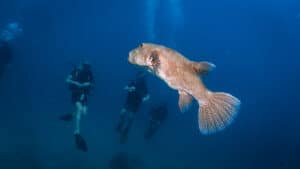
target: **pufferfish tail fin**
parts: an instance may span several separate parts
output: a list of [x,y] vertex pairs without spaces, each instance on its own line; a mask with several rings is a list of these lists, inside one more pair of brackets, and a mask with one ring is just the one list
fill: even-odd
[[198,101],[200,108],[199,106],[198,118],[199,128],[202,134],[211,134],[222,130],[232,123],[234,119],[238,113],[240,106],[241,103],[240,100],[233,96],[227,93],[220,92],[216,92],[216,93],[208,91],[205,99],[199,100]]

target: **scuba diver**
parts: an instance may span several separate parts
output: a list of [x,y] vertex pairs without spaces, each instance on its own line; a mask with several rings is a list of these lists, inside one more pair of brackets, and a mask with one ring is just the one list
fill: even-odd
[[11,63],[13,56],[12,48],[9,42],[15,39],[19,33],[20,34],[22,32],[22,28],[20,26],[18,22],[10,22],[12,23],[8,23],[2,31],[1,29],[0,36],[0,78],[8,65],[11,64]]
[[150,98],[147,87],[145,78],[146,72],[142,71],[140,71],[136,73],[136,78],[129,83],[124,89],[127,90],[127,97],[124,105],[120,113],[119,121],[117,125],[116,130],[120,135],[120,142],[123,143],[127,140],[128,134],[129,131],[132,125],[134,119],[142,103],[146,101]]
[[87,113],[87,108],[88,110],[87,103],[88,96],[90,93],[90,91],[94,86],[95,81],[91,70],[91,66],[88,62],[83,62],[70,73],[67,78],[66,81],[68,83],[70,91],[71,91],[71,100],[74,105],[75,103],[75,111],[61,116],[60,119],[64,121],[71,121],[74,117],[75,119],[75,129],[74,134],[75,138],[75,142],[78,149],[83,151],[87,151],[88,149],[87,145],[83,137],[81,136],[80,131],[80,123],[82,115],[86,115]]
[[148,126],[144,134],[144,138],[148,140],[149,139],[151,139],[154,134],[155,134],[162,124],[166,119],[168,114],[167,105],[165,103],[161,103],[161,104],[157,106],[152,108],[149,112],[150,117],[149,121]]
[[145,163],[143,159],[140,158],[140,156],[130,156],[128,153],[124,152],[118,152],[114,154],[108,164],[108,168],[111,169],[140,169],[145,167]]
[[114,154],[112,158],[109,162],[109,168],[112,169],[130,169],[129,162],[129,157],[127,153],[125,152],[119,152],[115,154]]
[[11,63],[12,59],[12,50],[10,46],[7,42],[0,39],[0,77],[2,77],[2,75],[4,72],[6,67]]

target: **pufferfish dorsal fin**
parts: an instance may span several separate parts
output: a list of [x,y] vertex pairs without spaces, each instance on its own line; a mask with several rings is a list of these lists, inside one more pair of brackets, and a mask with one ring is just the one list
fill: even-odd
[[216,66],[212,63],[204,61],[200,62],[192,62],[192,66],[195,72],[200,75],[204,75],[213,70]]
[[178,91],[179,97],[178,104],[180,109],[182,113],[186,112],[189,108],[191,104],[193,99],[191,95],[190,95],[184,91]]

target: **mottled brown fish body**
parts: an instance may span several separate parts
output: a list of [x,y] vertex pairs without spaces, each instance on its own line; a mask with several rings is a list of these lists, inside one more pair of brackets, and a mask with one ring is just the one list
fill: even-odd
[[213,133],[223,129],[231,123],[238,111],[240,103],[238,99],[231,95],[226,93],[217,92],[215,93],[208,90],[203,83],[200,76],[206,74],[214,68],[214,64],[207,62],[194,62],[189,60],[177,51],[171,49],[161,45],[147,43],[143,43],[138,47],[130,51],[128,60],[132,64],[147,68],[151,72],[161,79],[166,82],[169,87],[178,91],[179,95],[179,101],[178,103],[181,111],[186,111],[194,98],[198,101],[199,105],[198,119],[200,131],[205,134]]

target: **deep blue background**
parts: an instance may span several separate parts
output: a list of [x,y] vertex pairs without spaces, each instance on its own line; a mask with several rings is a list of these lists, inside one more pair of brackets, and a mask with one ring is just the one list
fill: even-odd
[[[127,58],[129,51],[140,43],[148,40],[146,33],[145,2],[141,0],[111,0],[107,1],[91,0],[0,0],[0,29],[9,21],[18,20],[22,25],[25,32],[12,44],[15,57],[13,63],[7,71],[0,84],[0,168],[29,168],[62,169],[103,169],[108,168],[108,161],[115,152],[126,151],[131,155],[142,157],[146,164],[145,168],[158,169],[246,168],[300,168],[300,122],[299,107],[300,7],[300,0],[291,0],[281,1],[277,0],[251,1],[228,0],[202,1],[188,0],[182,1],[184,21],[176,33],[171,34],[169,30],[174,29],[174,18],[170,18],[169,5],[162,3],[158,10],[155,28],[158,37],[154,42],[173,47],[192,60],[207,60],[216,64],[217,68],[204,79],[210,89],[217,91],[226,91],[240,98],[242,102],[240,113],[234,123],[224,131],[210,136],[201,135],[198,129],[197,118],[197,104],[194,104],[191,110],[184,114],[180,113],[177,104],[177,93],[169,88],[161,81],[151,75],[147,78],[152,99],[143,107],[135,122],[127,144],[120,145],[113,130],[126,95],[123,86],[134,77],[136,68],[128,63]],[[91,61],[95,75],[97,86],[90,99],[89,114],[83,120],[83,133],[89,143],[90,151],[86,153],[78,152],[74,147],[72,132],[74,125],[62,123],[56,119],[60,115],[73,110],[69,98],[69,92],[64,82],[73,65],[85,58]],[[146,142],[142,138],[147,120],[146,110],[157,102],[167,100],[171,114],[168,120],[152,141]]]

